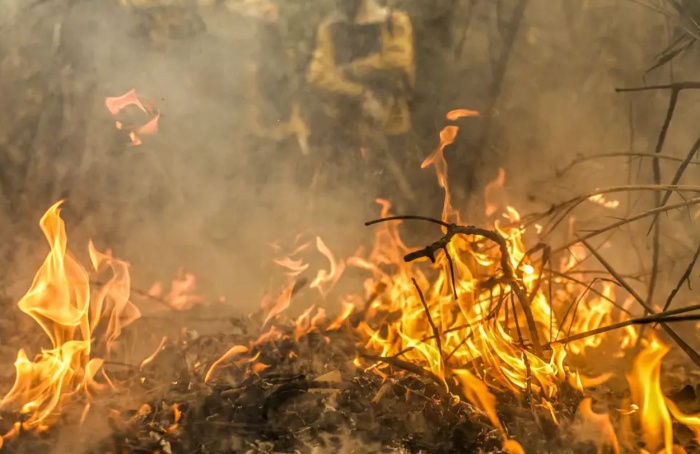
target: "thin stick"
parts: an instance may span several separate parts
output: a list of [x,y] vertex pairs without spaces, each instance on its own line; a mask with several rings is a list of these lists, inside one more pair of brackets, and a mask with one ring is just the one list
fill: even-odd
[[440,333],[438,329],[433,320],[423,294],[415,278],[412,278],[413,283],[419,295],[420,299],[425,311],[428,321],[433,331],[435,338],[438,350],[444,367],[444,360]]
[[[677,170],[675,174],[671,184],[676,185],[681,179],[688,167],[692,162],[693,157],[697,154],[700,149],[700,135],[696,140],[684,159],[682,160],[681,164]],[[665,205],[668,201],[671,196],[672,191],[667,191],[664,195],[660,205]]]
[[[661,160],[665,160],[677,162],[684,162],[684,159],[673,156],[663,155],[656,155],[652,153],[634,152],[613,152],[611,153],[605,153],[588,155],[579,157],[570,162],[568,165],[556,171],[556,176],[561,176],[569,171],[574,167],[585,162],[594,160],[607,158],[626,157],[632,158],[636,157],[645,158],[655,158]],[[700,165],[700,161],[691,161],[687,165]]]
[[[564,339],[558,340],[551,343],[559,343],[564,344],[572,342],[596,335],[605,333],[637,324],[643,324],[646,320],[653,320],[649,323],[655,323],[661,321],[665,321],[667,317],[672,317],[679,314],[700,310],[700,304],[690,306],[668,311],[662,314],[656,314],[628,320],[605,326],[594,329],[586,332],[573,335]],[[547,348],[549,346],[543,346],[543,348]],[[670,318],[672,321],[677,319]]]
[[399,216],[393,216],[377,219],[371,221],[365,222],[365,226],[369,226],[389,221],[402,220],[420,220],[437,224],[441,225],[445,227],[449,227],[449,223],[434,218],[422,216],[408,215],[403,215]]
[[666,311],[670,306],[677,293],[679,292],[684,282],[688,281],[688,279],[697,261],[700,256],[700,245],[699,245],[691,261],[687,267],[681,278],[678,282],[676,286],[673,290],[669,295],[665,304],[664,303],[663,311]]
[[446,383],[432,372],[418,365],[404,361],[394,357],[384,357],[360,353],[360,356],[371,361],[382,362],[406,371],[423,377],[430,378],[438,384],[444,385]]
[[696,197],[683,202],[671,205],[667,205],[643,212],[630,218],[626,218],[602,228],[594,230],[553,250],[552,255],[563,251],[579,243],[583,240],[587,240],[630,223],[652,216],[656,214],[695,205],[700,204],[700,197]]
[[[649,314],[658,315],[648,303],[648,302],[643,299],[616,271],[585,239],[580,240],[596,258],[625,289]],[[699,368],[700,366],[700,354],[693,349],[674,331],[670,327],[663,323],[660,324],[662,328],[678,345]]]
[[[656,285],[658,274],[660,247],[660,228],[658,214],[652,219],[653,234],[652,247],[652,266],[650,279],[648,288],[647,301],[652,301]],[[672,89],[666,116],[661,130],[659,134],[655,150],[655,154],[661,154],[674,113],[677,105],[680,89]],[[652,162],[653,175],[655,184],[661,185],[661,172],[659,160],[655,157]],[[654,192],[655,207],[662,206],[660,193]]]
[[673,90],[696,89],[700,89],[700,82],[680,82],[676,83],[663,85],[656,85],[640,87],[628,88],[616,88],[615,91],[618,92],[635,92],[657,90],[661,90],[668,89]]
[[445,252],[445,256],[448,262],[451,280],[451,283],[453,292],[454,300],[457,301],[458,299],[456,284],[455,273],[453,262],[451,256],[447,250],[446,248],[444,251]]
[[572,309],[574,310],[572,317],[569,329],[567,333],[567,338],[573,326],[578,306],[582,300],[594,284],[595,284],[596,280],[595,278],[594,280],[590,282],[586,288],[579,296],[574,303],[570,306],[562,317],[562,321],[557,332],[557,338],[562,333],[564,325],[568,316]]

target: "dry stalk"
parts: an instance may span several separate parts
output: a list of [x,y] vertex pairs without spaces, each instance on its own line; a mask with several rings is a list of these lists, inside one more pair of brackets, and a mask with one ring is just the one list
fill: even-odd
[[[636,292],[598,252],[594,247],[584,239],[580,240],[596,258],[625,289],[645,310],[647,313],[658,316],[659,314],[654,311],[653,307]],[[664,323],[660,323],[662,328],[690,358],[700,368],[700,354],[689,346],[674,330]]]
[[503,281],[509,285],[521,304],[532,340],[533,350],[536,355],[541,356],[541,351],[538,332],[527,294],[516,277],[510,259],[510,255],[505,239],[497,232],[473,226],[462,226],[427,218],[395,216],[372,221],[365,224],[369,226],[381,222],[403,219],[420,219],[439,224],[446,228],[446,232],[442,238],[420,250],[408,254],[403,258],[407,263],[423,258],[427,258],[434,263],[436,254],[439,250],[446,251],[447,246],[455,235],[478,236],[491,240],[498,245],[500,252],[500,263],[503,274]]

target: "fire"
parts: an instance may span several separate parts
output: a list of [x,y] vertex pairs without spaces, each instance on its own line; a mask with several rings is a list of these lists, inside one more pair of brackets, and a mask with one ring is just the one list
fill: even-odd
[[638,415],[639,422],[645,447],[644,453],[662,453],[666,454],[685,453],[683,448],[673,443],[673,432],[672,425],[674,419],[692,430],[695,435],[696,440],[700,441],[700,414],[688,415],[684,413],[669,399],[664,396],[660,382],[662,360],[669,351],[669,347],[662,343],[653,333],[649,339],[645,341],[646,345],[634,360],[633,370],[627,377],[632,393],[634,415]]
[[130,106],[134,106],[149,118],[145,123],[132,127],[126,128],[122,121],[115,120],[116,128],[120,130],[127,129],[129,137],[133,146],[137,146],[142,144],[141,136],[148,135],[155,135],[158,131],[159,125],[160,113],[155,110],[154,103],[143,103],[134,89],[120,96],[105,98],[105,105],[110,114],[115,118],[125,109]]
[[652,337],[645,349],[641,351],[635,359],[632,372],[627,377],[631,387],[633,401],[640,408],[639,415],[643,439],[647,452],[656,453],[663,449],[668,454],[673,453],[673,439],[671,415],[666,405],[661,388],[660,380],[661,360],[669,351],[668,347],[659,341],[656,337]]
[[323,297],[328,293],[343,274],[345,267],[345,263],[341,261],[337,262],[333,254],[320,237],[317,237],[316,244],[318,251],[326,257],[330,263],[330,267],[329,271],[324,270],[320,270],[315,278],[310,285],[310,288],[317,288]]
[[599,454],[606,452],[606,449],[610,449],[615,454],[620,454],[620,449],[617,437],[611,420],[609,414],[605,413],[601,414],[593,411],[591,398],[584,398],[579,405],[578,410],[578,415],[581,423],[580,432],[581,432],[580,439],[593,441]]
[[43,430],[55,420],[65,403],[77,395],[84,394],[89,398],[92,391],[103,389],[105,385],[98,383],[95,379],[103,364],[103,360],[92,356],[94,332],[105,329],[100,339],[106,353],[112,349],[123,328],[141,315],[138,310],[129,300],[129,282],[128,264],[114,258],[108,253],[101,253],[90,242],[89,251],[94,269],[98,274],[110,268],[112,278],[96,292],[91,293],[89,274],[67,249],[67,237],[64,223],[60,216],[61,201],[48,209],[40,221],[40,227],[50,246],[50,251],[36,274],[29,290],[18,303],[19,309],[34,319],[48,336],[52,348],[45,348],[31,361],[24,349],[19,350],[15,364],[16,375],[13,387],[0,401],[0,409],[17,410],[24,416],[21,426],[24,430]]
[[178,272],[177,277],[171,281],[170,290],[166,295],[163,295],[163,286],[160,281],[154,282],[147,293],[151,297],[161,299],[172,309],[179,311],[186,311],[203,302],[203,297],[195,293],[197,286],[197,280],[195,275],[181,268]]
[[[496,410],[498,395],[509,391],[535,406],[548,409],[554,424],[560,424],[555,408],[563,384],[583,392],[586,387],[598,386],[613,377],[612,371],[590,378],[567,366],[568,357],[582,355],[611,341],[620,341],[621,351],[635,346],[639,335],[635,326],[628,326],[613,337],[607,332],[566,343],[557,341],[607,325],[629,320],[630,299],[619,305],[613,284],[595,279],[589,286],[580,268],[589,255],[583,244],[569,247],[568,254],[546,264],[530,255],[526,246],[527,230],[518,211],[497,194],[505,184],[505,171],[501,168],[497,178],[486,187],[486,214],[494,222],[492,231],[474,230],[472,235],[453,234],[441,243],[437,255],[426,255],[431,261],[406,261],[415,250],[405,245],[400,234],[401,220],[380,223],[375,231],[373,246],[344,260],[338,259],[318,236],[315,247],[327,260],[330,266],[317,272],[310,285],[325,299],[348,266],[369,273],[364,285],[365,295],[344,295],[340,314],[329,321],[322,306],[312,303],[298,318],[288,319],[293,329],[286,332],[272,327],[249,345],[234,346],[210,366],[204,381],[211,381],[216,370],[226,364],[247,365],[248,373],[261,373],[268,365],[256,362],[261,343],[282,338],[298,340],[310,332],[319,332],[328,343],[327,332],[343,328],[357,336],[360,353],[352,360],[355,367],[387,379],[390,374],[403,373],[387,359],[397,359],[436,381],[446,393],[457,392],[483,413],[501,435],[506,452],[524,452],[519,443],[511,439]],[[289,278],[287,288],[276,297],[266,299],[263,328],[280,319],[291,304],[297,280],[304,273],[312,273],[310,264],[298,255],[310,245],[295,238],[292,252],[273,259]],[[452,206],[444,151],[458,137],[459,127],[450,124],[442,130],[437,148],[423,161],[422,168],[432,166],[445,196],[440,226],[446,234],[462,223],[459,211]],[[589,398],[580,404],[579,417],[599,434],[595,441],[600,453],[605,449],[621,452],[610,414],[594,413]],[[653,402],[643,393],[627,406],[654,413],[660,421],[644,415],[644,428],[660,428],[657,434],[649,431],[649,448],[667,447],[663,416],[670,413],[660,392]],[[464,109],[450,112],[446,118],[453,120],[478,113]],[[378,198],[382,218],[391,217],[391,203]],[[678,417],[692,427],[698,427],[695,419]],[[539,235],[545,228],[535,223],[534,233]],[[654,374],[647,374],[640,383],[648,383]],[[282,247],[275,244],[275,250],[281,254]],[[568,225],[573,234],[573,217]],[[661,433],[661,445],[655,441]]]

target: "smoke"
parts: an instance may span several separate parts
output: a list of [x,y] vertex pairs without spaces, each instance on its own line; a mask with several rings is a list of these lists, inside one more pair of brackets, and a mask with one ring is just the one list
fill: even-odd
[[[198,276],[200,289],[212,299],[224,294],[237,312],[251,312],[269,285],[270,242],[302,232],[320,236],[339,257],[347,256],[372,234],[361,224],[378,213],[373,200],[378,190],[371,184],[342,181],[331,173],[327,185],[310,188],[311,171],[320,165],[328,176],[346,156],[303,155],[297,142],[267,143],[251,138],[249,123],[250,89],[245,75],[251,60],[279,63],[283,84],[278,87],[279,97],[297,97],[302,106],[311,103],[303,75],[314,48],[315,27],[331,7],[327,2],[280,3],[277,25],[286,52],[269,48],[269,26],[229,5],[190,5],[194,30],[203,29],[181,39],[161,35],[169,29],[167,13],[159,19],[144,9],[123,7],[118,1],[0,1],[0,63],[3,75],[0,91],[4,106],[0,114],[0,149],[2,153],[2,218],[4,291],[14,298],[23,292],[45,251],[36,223],[44,209],[59,198],[67,198],[65,214],[74,251],[84,254],[88,237],[131,263],[135,286],[146,289],[154,280],[168,281],[183,265]],[[632,2],[602,0],[597,2],[530,0],[518,19],[518,2],[389,2],[411,14],[415,30],[418,82],[414,99],[414,141],[404,149],[393,150],[399,161],[418,162],[434,148],[446,112],[457,107],[483,111],[480,119],[463,118],[458,143],[446,152],[457,202],[470,207],[471,218],[477,218],[479,192],[471,193],[495,177],[497,167],[505,167],[509,202],[523,211],[543,209],[576,193],[635,177],[648,182],[650,164],[643,160],[640,173],[621,158],[585,163],[558,179],[550,176],[581,154],[635,151],[650,152],[665,109],[663,93],[617,94],[614,88],[667,80],[662,70],[640,77],[671,30],[663,17]],[[139,147],[131,147],[103,106],[104,97],[121,95],[133,88],[161,112],[160,131]],[[407,173],[420,195],[418,204],[403,204],[403,210],[438,216],[442,198],[431,169]],[[685,106],[667,146],[670,154],[684,154],[691,107]],[[517,26],[512,47],[507,53],[509,32]],[[292,62],[281,62],[285,52]]]

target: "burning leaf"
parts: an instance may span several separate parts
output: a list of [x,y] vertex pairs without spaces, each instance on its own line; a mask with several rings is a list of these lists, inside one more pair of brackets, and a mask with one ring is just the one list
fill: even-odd
[[129,137],[133,146],[137,146],[143,144],[139,136],[148,135],[155,135],[158,131],[158,124],[160,116],[160,112],[154,112],[152,104],[143,105],[134,88],[123,95],[115,97],[109,97],[105,98],[105,105],[110,114],[115,117],[121,113],[122,111],[130,106],[134,106],[148,118],[146,122],[138,126],[126,128],[123,121],[116,120],[115,125],[118,130],[122,130],[127,129]]
[[122,110],[128,106],[133,105],[139,108],[144,113],[148,114],[148,112],[139,99],[134,89],[132,89],[123,95],[115,97],[109,97],[105,98],[105,104],[109,112],[114,116],[118,115]]

